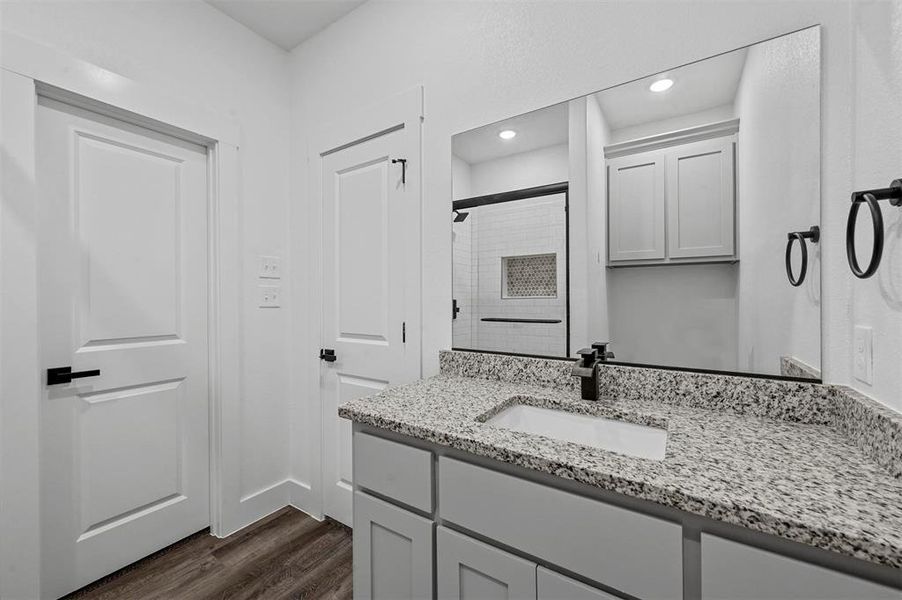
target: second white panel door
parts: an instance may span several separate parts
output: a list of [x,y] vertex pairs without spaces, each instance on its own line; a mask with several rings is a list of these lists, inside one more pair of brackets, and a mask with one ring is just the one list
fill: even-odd
[[[407,315],[418,315],[419,187],[413,164],[419,152],[419,131],[400,128],[323,156],[322,175],[323,203],[323,346],[334,351],[335,361],[322,361],[321,394],[323,401],[323,443],[324,513],[350,526],[352,501],[351,424],[337,416],[338,405],[353,399],[377,393],[385,387],[415,380],[420,376],[419,321]],[[391,160],[406,159],[406,164]]]

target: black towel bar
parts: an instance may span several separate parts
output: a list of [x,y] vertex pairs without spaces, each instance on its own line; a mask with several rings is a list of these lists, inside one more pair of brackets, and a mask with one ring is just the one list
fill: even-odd
[[494,318],[488,317],[479,319],[483,322],[519,323],[551,324],[561,323],[562,319],[541,319],[519,318]]
[[[785,252],[785,267],[787,276],[791,285],[798,288],[804,281],[807,273],[808,265],[808,255],[806,239],[810,239],[812,243],[818,243],[820,236],[819,226],[813,226],[807,231],[788,232],[788,239]],[[798,241],[801,253],[801,266],[798,278],[794,277],[792,270],[791,259],[792,246],[794,241]]]
[[[851,270],[855,276],[862,279],[871,277],[877,270],[881,261],[884,245],[884,228],[882,212],[878,202],[882,200],[888,200],[892,206],[902,207],[902,179],[895,179],[888,188],[869,190],[854,192],[851,196],[851,205],[847,223],[846,236],[846,243],[847,257]],[[858,213],[862,203],[866,203],[871,214],[874,239],[870,259],[865,269],[861,268],[857,259],[855,243],[855,235]]]

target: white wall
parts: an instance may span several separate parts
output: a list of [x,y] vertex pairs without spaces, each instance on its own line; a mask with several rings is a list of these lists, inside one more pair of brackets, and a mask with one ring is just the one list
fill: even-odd
[[608,303],[608,272],[606,268],[607,244],[607,171],[604,155],[604,146],[611,143],[611,132],[595,96],[591,96],[586,99],[586,163],[587,185],[587,263],[588,299],[587,324],[589,341],[602,342],[613,340],[609,325],[611,312]]
[[568,181],[568,144],[557,145],[503,157],[470,165],[470,196],[478,196],[538,186],[548,184]]
[[[852,24],[854,31],[854,44],[850,50],[851,59],[857,67],[848,86],[853,90],[851,134],[852,144],[852,183],[855,190],[887,186],[892,178],[902,178],[902,50],[902,2],[859,2],[853,3]],[[885,223],[885,247],[882,265],[875,276],[867,280],[854,279],[847,267],[844,271],[845,278],[853,282],[854,298],[851,314],[835,315],[850,330],[855,323],[873,327],[874,382],[870,385],[853,379],[853,386],[902,412],[902,283],[902,210],[888,206],[888,202],[881,202]],[[847,198],[836,193],[828,197],[844,214],[848,209]],[[827,377],[832,378],[828,346]],[[825,260],[825,272],[830,266],[828,256]],[[825,294],[824,304],[832,300]],[[866,252],[867,239],[862,240]],[[832,133],[827,130],[828,142]]]
[[462,159],[455,155],[452,156],[453,186],[453,199],[456,200],[474,196],[471,192],[471,172],[470,165]]
[[809,268],[805,283],[796,289],[789,284],[783,266],[783,260],[788,231],[804,231],[820,222],[819,182],[820,162],[807,150],[819,144],[820,124],[809,116],[817,113],[819,105],[818,32],[810,30],[751,47],[748,52],[735,103],[740,123],[737,148],[739,246],[739,370],[780,374],[780,355],[788,355],[816,368],[820,368],[821,245],[842,244],[842,239],[827,237],[819,244],[809,244]]
[[650,364],[660,364],[696,368],[737,370],[737,275],[742,265],[710,264],[609,269],[608,274],[608,294],[612,348],[618,360]]
[[[879,280],[851,283],[842,243],[849,194],[853,185],[884,185],[897,174],[901,120],[898,116],[899,57],[893,50],[902,30],[897,6],[887,3],[860,5],[832,0],[707,2],[702,0],[673,3],[661,0],[640,3],[392,2],[369,2],[292,52],[294,173],[292,203],[301,213],[309,200],[305,165],[307,137],[317,124],[336,120],[374,99],[383,100],[421,83],[425,90],[423,213],[423,357],[426,376],[437,371],[437,351],[451,345],[451,328],[447,307],[451,292],[451,239],[447,205],[451,198],[451,138],[452,134],[818,23],[823,25],[822,169],[823,225],[825,239],[834,240],[822,248],[824,345],[823,368],[828,382],[850,383],[852,317],[885,324],[895,336],[877,339],[877,378],[882,384],[867,390],[886,403],[902,409],[898,344],[893,350],[892,339],[899,340],[899,307],[881,294]],[[319,337],[299,323],[291,333],[298,341],[290,363],[300,366],[314,360]],[[314,450],[294,456],[294,472],[304,481],[313,481],[319,459]],[[296,419],[293,437],[300,439],[319,424]],[[854,93],[853,66],[864,76],[881,75]],[[853,178],[850,151],[863,150]],[[294,387],[293,397],[302,398],[309,381]],[[305,267],[296,264],[293,276],[306,278]],[[861,29],[853,29],[852,17],[861,20]],[[655,31],[654,43],[649,43],[647,31]],[[865,151],[876,138],[883,142]]]
[[243,224],[244,280],[242,326],[242,431],[240,443],[242,467],[236,495],[243,499],[241,521],[250,522],[288,502],[287,486],[271,487],[285,481],[289,474],[288,382],[288,328],[291,303],[287,280],[283,279],[282,310],[261,310],[256,307],[257,256],[261,254],[282,256],[284,274],[291,274],[287,251],[290,90],[287,54],[203,2],[190,0],[177,2],[5,2],[0,5],[1,27],[105,68],[186,102],[204,106],[240,121],[240,174]]

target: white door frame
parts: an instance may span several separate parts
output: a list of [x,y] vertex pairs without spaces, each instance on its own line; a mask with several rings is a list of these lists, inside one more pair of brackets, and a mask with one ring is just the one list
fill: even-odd
[[0,209],[0,429],[0,598],[40,598],[40,405],[44,382],[38,338],[35,194],[35,111],[39,94],[205,146],[208,153],[208,294],[210,429],[210,522],[213,535],[225,535],[240,528],[240,367],[241,242],[239,216],[238,141],[241,129],[235,120],[180,101],[147,86],[4,30],[0,39],[2,161],[3,175]]
[[[413,217],[421,225],[422,211],[422,183],[423,179],[422,158],[423,87],[418,85],[401,93],[323,127],[312,137],[308,150],[308,182],[311,201],[309,205],[310,213],[304,212],[307,223],[310,243],[309,268],[310,280],[319,284],[310,287],[308,325],[311,338],[307,356],[303,357],[309,367],[307,381],[309,403],[307,413],[309,425],[307,450],[310,454],[311,481],[303,485],[304,495],[294,504],[317,518],[323,518],[325,487],[323,483],[323,401],[320,385],[320,361],[317,357],[323,337],[322,319],[323,309],[323,200],[322,179],[323,155],[400,128],[415,128],[418,133],[419,144],[416,168],[420,168],[418,214]],[[422,349],[422,318],[421,255],[416,271],[416,288],[420,296],[419,314],[413,322],[416,328],[410,333],[419,337]],[[422,224],[419,244],[422,251]],[[422,377],[422,350],[419,370]]]

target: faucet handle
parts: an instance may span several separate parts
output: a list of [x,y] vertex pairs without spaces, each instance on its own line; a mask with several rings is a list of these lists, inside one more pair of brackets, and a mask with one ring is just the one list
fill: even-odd
[[603,361],[609,358],[614,358],[613,352],[609,351],[608,348],[612,343],[608,341],[606,342],[596,342],[592,344],[592,348],[596,350],[599,359]]
[[584,348],[578,351],[581,358],[583,367],[593,367],[598,358],[597,350],[593,348]]

